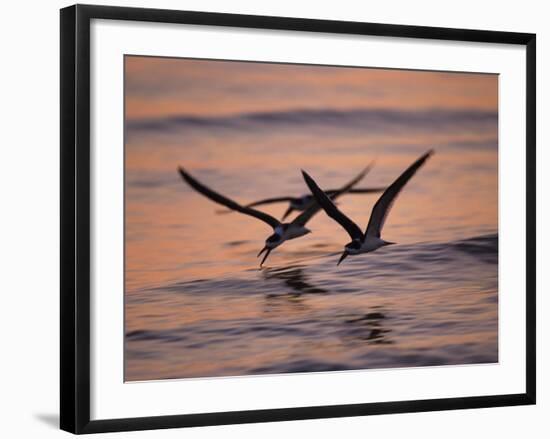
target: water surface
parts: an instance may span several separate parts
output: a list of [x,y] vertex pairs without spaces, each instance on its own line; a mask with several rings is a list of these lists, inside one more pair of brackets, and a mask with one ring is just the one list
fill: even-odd
[[[136,380],[484,363],[498,362],[498,153],[497,76],[217,62],[126,57],[126,168],[125,379]],[[400,194],[385,225],[383,237],[399,243],[366,255],[351,256],[337,268],[338,255],[350,237],[321,211],[308,225],[314,233],[286,243],[272,252],[262,271],[256,257],[271,229],[258,220],[235,213],[219,215],[219,207],[184,185],[176,171],[180,164],[207,185],[244,204],[265,197],[308,193],[299,171],[305,168],[323,188],[338,188],[376,157],[376,166],[359,186],[386,186],[420,155],[432,147],[437,151]],[[339,207],[364,227],[378,195],[348,195],[340,198]],[[265,206],[264,210],[280,218],[287,205]]]

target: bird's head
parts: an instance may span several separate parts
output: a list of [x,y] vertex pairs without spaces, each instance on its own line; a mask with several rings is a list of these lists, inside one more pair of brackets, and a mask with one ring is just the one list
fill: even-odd
[[284,220],[294,211],[302,211],[306,209],[310,205],[312,201],[312,195],[305,195],[300,197],[290,199],[289,207],[288,207],[281,219]]
[[274,249],[282,243],[282,235],[276,232],[271,235],[266,239],[265,243],[265,247],[270,249]]
[[290,206],[294,208],[296,210],[302,210],[309,205],[312,201],[313,200],[312,195],[304,195],[302,196],[297,198],[293,198],[290,203]]
[[360,240],[356,239],[354,239],[354,240],[347,244],[346,243],[344,251],[342,254],[337,264],[338,266],[348,255],[352,254],[350,255],[358,254],[361,248],[362,244]]
[[266,238],[265,245],[262,250],[258,253],[257,258],[265,252],[265,254],[260,264],[260,268],[261,267],[269,255],[272,250],[277,247],[283,242],[282,235],[276,232]]
[[358,239],[354,239],[349,243],[345,245],[345,251],[346,251],[350,254],[357,254],[361,248],[362,244],[360,240]]

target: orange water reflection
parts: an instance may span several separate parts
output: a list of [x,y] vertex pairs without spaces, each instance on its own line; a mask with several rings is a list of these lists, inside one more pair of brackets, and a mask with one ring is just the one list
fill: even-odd
[[[496,75],[489,75],[398,70],[369,69],[252,63],[226,63],[207,61],[131,56],[126,58],[127,117],[158,117],[176,114],[205,114],[209,115],[295,108],[337,108],[372,107],[416,109],[423,108],[461,108],[496,109],[498,96]],[[247,96],[243,99],[234,99],[237,93]]]
[[[421,119],[416,127],[416,113],[428,110],[497,113],[498,76],[486,75],[321,67],[126,57],[126,122],[196,116],[205,127],[190,124],[167,130],[128,129],[125,151],[126,182],[125,243],[126,331],[129,335],[126,362],[127,380],[310,370],[457,363],[497,360],[497,265],[445,248],[458,240],[498,233],[498,119],[489,117],[484,123],[468,117],[455,121]],[[376,157],[376,165],[360,186],[386,186],[420,154],[433,147],[437,152],[403,190],[388,218],[382,235],[401,245],[347,262],[337,272],[335,255],[350,240],[345,232],[321,212],[308,225],[314,233],[281,245],[268,259],[268,269],[259,272],[257,254],[272,229],[259,221],[239,214],[216,214],[220,208],[182,183],[176,169],[181,164],[207,185],[242,203],[267,197],[308,193],[298,170],[305,169],[325,188],[337,188]],[[388,109],[401,111],[399,121],[372,125],[305,122],[248,123],[246,131],[207,123],[212,117],[326,108],[331,110]],[[360,225],[366,226],[376,195],[345,195],[338,205]],[[238,329],[256,321],[271,322],[267,339],[260,323],[255,337]],[[262,208],[280,218],[285,204]],[[326,362],[310,363],[315,356]]]

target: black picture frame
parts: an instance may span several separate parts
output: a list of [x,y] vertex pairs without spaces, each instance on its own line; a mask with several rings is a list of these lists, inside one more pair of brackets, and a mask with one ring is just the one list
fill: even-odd
[[[535,34],[337,21],[136,8],[77,5],[60,10],[61,155],[61,220],[60,355],[60,427],[74,434],[262,422],[414,412],[535,404],[536,398],[535,302],[536,274],[536,231],[535,227],[536,201],[535,171],[536,151],[536,38]],[[90,420],[90,144],[90,23],[91,19],[123,20],[280,30],[463,41],[522,45],[526,47],[526,189],[526,359],[525,393],[503,395],[324,406],[143,417],[137,418]]]

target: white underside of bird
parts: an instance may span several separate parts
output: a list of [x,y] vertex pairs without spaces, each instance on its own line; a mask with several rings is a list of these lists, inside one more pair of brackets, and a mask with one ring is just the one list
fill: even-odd
[[298,225],[291,224],[284,230],[280,230],[283,228],[279,227],[275,228],[275,233],[281,234],[281,242],[303,236],[311,232],[308,228]]
[[348,248],[347,251],[351,254],[358,254],[372,252],[384,246],[394,244],[391,242],[389,242],[377,237],[366,237],[366,238],[359,249]]

